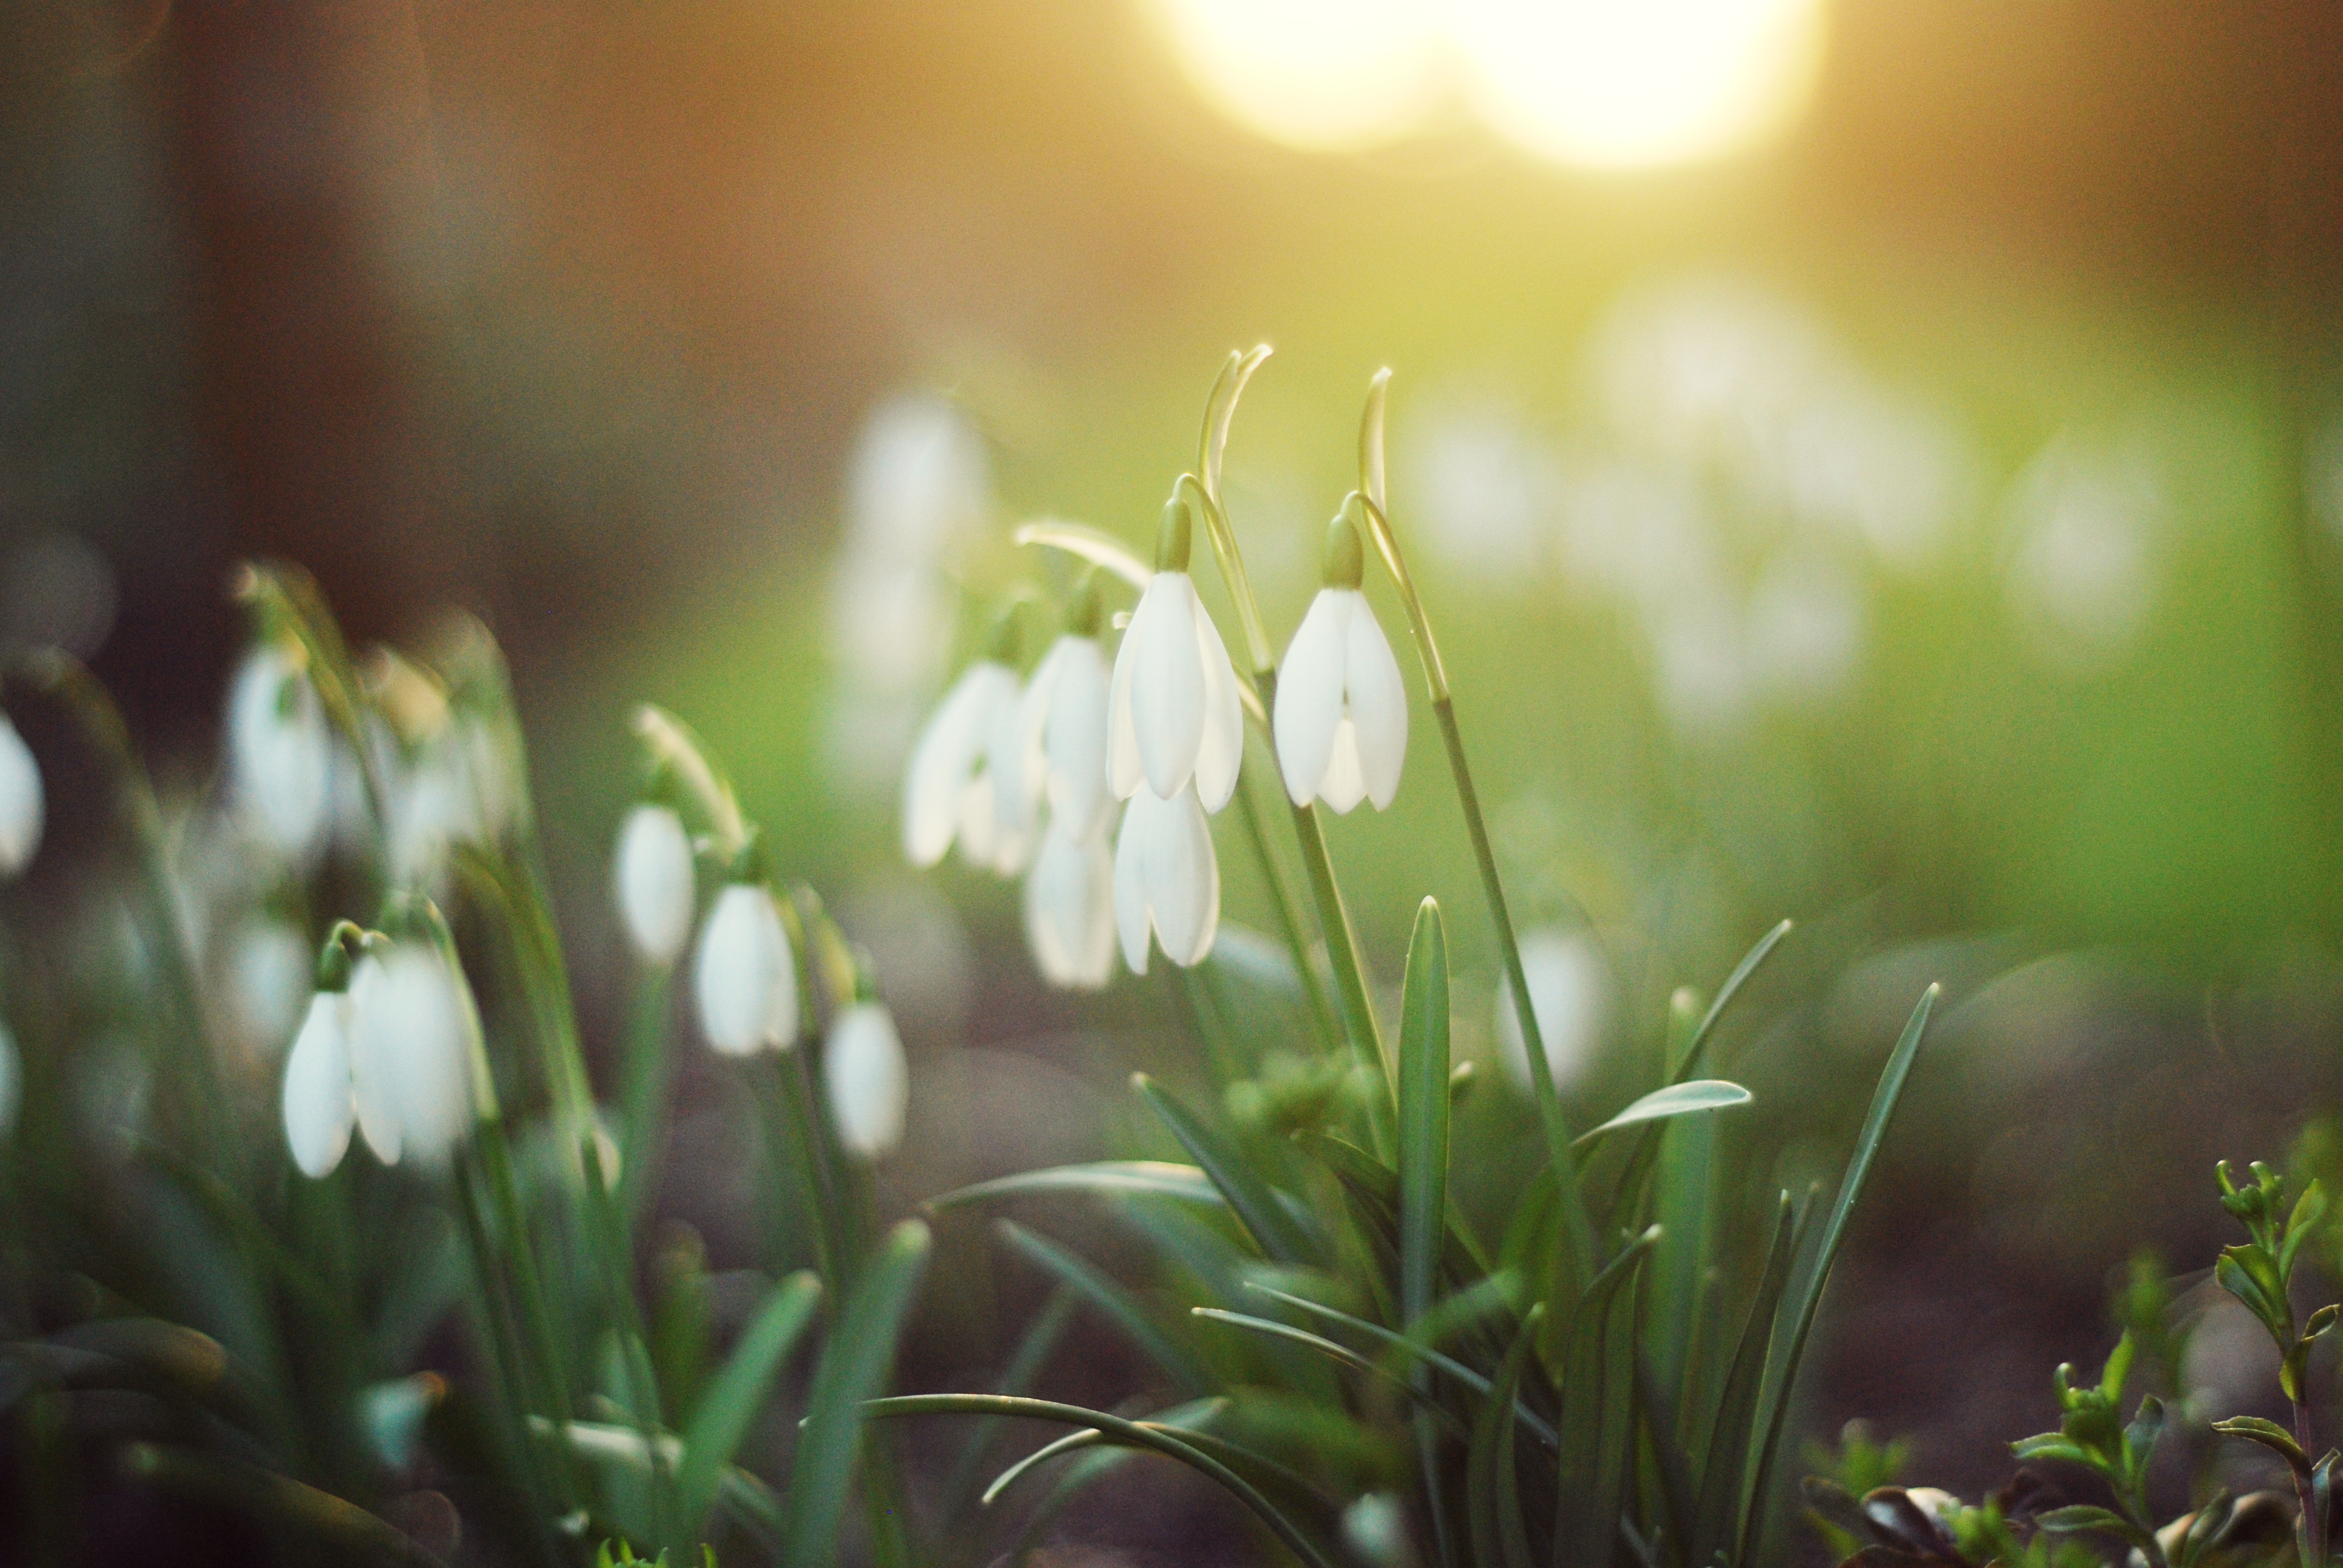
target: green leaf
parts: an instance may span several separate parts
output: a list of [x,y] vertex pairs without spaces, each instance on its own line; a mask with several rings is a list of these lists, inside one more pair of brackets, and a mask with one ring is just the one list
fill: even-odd
[[1795,1245],[1793,1207],[1787,1191],[1780,1194],[1770,1247],[1746,1315],[1710,1432],[1702,1473],[1691,1561],[1704,1563],[1729,1551],[1735,1533],[1741,1499],[1745,1490],[1748,1453],[1754,1441],[1763,1375]]
[[1409,947],[1403,989],[1398,1069],[1398,1162],[1401,1322],[1412,1326],[1429,1310],[1437,1291],[1440,1254],[1444,1242],[1451,1129],[1448,1088],[1451,1055],[1448,961],[1439,905],[1428,897],[1420,905]]
[[1005,1220],[996,1222],[996,1231],[1006,1241],[1088,1302],[1183,1392],[1195,1396],[1208,1392],[1213,1381],[1194,1357],[1174,1341],[1126,1289],[1057,1243]]
[[1057,519],[1044,519],[1021,525],[1012,535],[1012,542],[1020,548],[1037,545],[1060,549],[1109,571],[1142,592],[1153,577],[1147,564],[1120,540],[1091,526]]
[[686,1530],[699,1532],[718,1493],[723,1473],[731,1462],[755,1415],[764,1404],[777,1374],[809,1322],[822,1288],[812,1272],[801,1270],[773,1285],[730,1356],[694,1409],[682,1434],[684,1446],[677,1489]]
[[1463,1424],[1426,1392],[1380,1362],[1322,1336],[1287,1323],[1221,1309],[1199,1306],[1191,1309],[1192,1315],[1304,1346],[1329,1359],[1380,1379],[1414,1401],[1429,1415],[1451,1427],[1461,1439],[1469,1435]]
[[[1015,1482],[1041,1465],[1067,1452],[1106,1443],[1106,1435],[1094,1429],[1072,1432],[1031,1452],[1007,1467],[984,1489],[978,1502],[988,1508]],[[1157,1427],[1191,1428],[1227,1408],[1227,1399],[1215,1397],[1191,1402],[1154,1415],[1144,1423]]]
[[2278,1272],[2281,1279],[2290,1280],[2297,1253],[2308,1239],[2316,1234],[2328,1206],[2328,1197],[2320,1182],[2314,1179],[2305,1188],[2289,1214],[2286,1236],[2278,1257]]
[[1661,1237],[1654,1226],[1610,1261],[1574,1306],[1564,1342],[1561,1414],[1555,1424],[1562,1440],[1558,1467],[1556,1561],[1578,1568],[1608,1568],[1617,1543],[1627,1457],[1632,1445],[1633,1374],[1611,1353],[1617,1344],[1632,1355],[1633,1312],[1621,1315],[1621,1293],[1630,1287]]
[[831,1562],[835,1536],[856,1464],[864,1405],[884,1386],[891,1367],[898,1338],[925,1266],[931,1241],[925,1224],[907,1220],[894,1226],[869,1260],[834,1322],[815,1372],[806,1420],[796,1452],[787,1503],[782,1561],[795,1568],[810,1568]]
[[1725,1080],[1694,1080],[1670,1085],[1644,1095],[1608,1121],[1574,1139],[1573,1150],[1584,1147],[1607,1133],[1631,1126],[1749,1104],[1753,1097],[1744,1086]]
[[2223,1435],[2255,1442],[2280,1454],[2296,1473],[2307,1478],[2312,1472],[2311,1461],[2293,1434],[2278,1423],[2259,1417],[2242,1416],[2211,1422],[2212,1430]]
[[1145,1073],[1133,1074],[1133,1086],[1201,1168],[1268,1257],[1277,1262],[1319,1266],[1323,1254],[1286,1210],[1267,1181],[1215,1131]]
[[2111,1510],[2095,1505],[2078,1504],[2057,1508],[2035,1516],[2038,1528],[2056,1533],[2095,1532],[2115,1535],[2134,1544],[2151,1554],[2151,1562],[2162,1554],[2153,1534]]
[[1513,1473],[1512,1422],[1507,1416],[1535,1342],[1544,1310],[1543,1303],[1532,1306],[1500,1364],[1469,1446],[1466,1476],[1468,1524],[1476,1561],[1485,1568],[1530,1568],[1531,1557],[1518,1506],[1517,1479]]
[[1819,1303],[1851,1215],[1899,1100],[1942,986],[1931,983],[1919,1000],[1885,1068],[1815,1250],[1785,1297],[1790,1334],[1769,1374],[1756,1457],[1756,1473],[1740,1533],[1737,1561],[1754,1561],[1765,1511],[1767,1487],[1789,1408],[1790,1397]]
[[181,1448],[137,1442],[124,1452],[124,1468],[135,1478],[155,1487],[240,1512],[267,1526],[271,1533],[312,1547],[323,1559],[362,1563],[399,1564],[410,1568],[435,1568],[440,1560],[387,1522],[339,1497],[258,1467]]
[[1142,1161],[1103,1161],[1025,1171],[965,1187],[928,1201],[926,1208],[940,1211],[999,1199],[1074,1191],[1100,1194],[1156,1196],[1198,1205],[1224,1207],[1225,1199],[1201,1168],[1173,1162]]
[[2046,1433],[2014,1442],[2011,1445],[2013,1456],[2020,1460],[2050,1459],[2087,1465],[2091,1462],[2090,1457],[2077,1443],[2059,1433]]
[[[1151,1424],[1055,1402],[993,1395],[940,1394],[900,1396],[867,1402],[864,1413],[874,1419],[947,1414],[1020,1417],[1095,1430],[1114,1440],[1160,1453],[1194,1468],[1229,1491],[1258,1516],[1310,1568],[1335,1568],[1320,1546],[1252,1483],[1198,1443]],[[819,1559],[790,1559],[794,1563],[814,1563]]]

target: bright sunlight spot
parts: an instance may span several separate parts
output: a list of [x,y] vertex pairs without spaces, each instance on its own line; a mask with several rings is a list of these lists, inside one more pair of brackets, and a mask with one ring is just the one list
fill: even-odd
[[1379,0],[1349,5],[1334,0],[1154,0],[1182,64],[1202,94],[1235,121],[1284,145],[1310,150],[1353,150],[1398,139],[1420,128],[1443,106],[1456,106],[1530,153],[1574,166],[1601,169],[1650,167],[1718,156],[1755,144],[1795,119],[1810,95],[1822,47],[1820,0],[1648,0],[1628,6],[1587,0]]

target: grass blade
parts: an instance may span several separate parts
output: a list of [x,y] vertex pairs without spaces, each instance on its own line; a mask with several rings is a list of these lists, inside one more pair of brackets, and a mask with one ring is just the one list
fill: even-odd
[[[1633,1400],[1632,1378],[1614,1374],[1612,1346],[1621,1326],[1617,1307],[1621,1292],[1632,1284],[1661,1237],[1654,1226],[1613,1259],[1593,1281],[1574,1309],[1564,1339],[1561,1414],[1555,1424],[1562,1440],[1558,1463],[1554,1561],[1572,1568],[1607,1568],[1617,1540],[1624,1461],[1632,1434],[1624,1402]],[[1632,1312],[1624,1322],[1632,1338]]]
[[1323,1262],[1322,1251],[1308,1237],[1278,1200],[1276,1193],[1242,1156],[1147,1074],[1133,1074],[1133,1086],[1202,1169],[1267,1256],[1276,1262],[1316,1266]]
[[1691,1544],[1691,1561],[1705,1564],[1725,1550],[1733,1537],[1766,1357],[1795,1245],[1793,1209],[1787,1191],[1780,1195],[1772,1241],[1710,1430]]
[[927,1209],[939,1211],[1001,1199],[1072,1191],[1109,1195],[1158,1196],[1205,1206],[1224,1206],[1226,1201],[1204,1171],[1197,1167],[1164,1161],[1104,1161],[1023,1171],[961,1188],[928,1201]]
[[1517,1483],[1510,1474],[1500,1477],[1500,1459],[1509,1470],[1513,1452],[1509,1435],[1513,1423],[1505,1418],[1534,1347],[1544,1307],[1540,1303],[1530,1308],[1493,1379],[1490,1401],[1483,1408],[1468,1451],[1466,1490],[1467,1516],[1475,1561],[1483,1568],[1530,1568],[1531,1557],[1517,1506]]
[[832,1325],[814,1377],[808,1414],[794,1462],[783,1533],[783,1561],[792,1568],[817,1568],[834,1560],[834,1541],[858,1455],[863,1409],[889,1377],[899,1334],[928,1259],[930,1242],[927,1227],[915,1220],[897,1224],[875,1251]]
[[1754,1099],[1748,1089],[1725,1080],[1693,1080],[1672,1084],[1643,1096],[1606,1121],[1576,1138],[1572,1144],[1574,1151],[1583,1149],[1607,1133],[1631,1126],[1658,1122],[1687,1115],[1710,1112],[1747,1104]]
[[1212,1387],[1213,1380],[1191,1353],[1175,1342],[1127,1290],[1063,1247],[1010,1221],[1000,1221],[995,1229],[1004,1241],[1082,1298],[1149,1359],[1184,1393],[1200,1396]]
[[1785,1296],[1790,1332],[1768,1379],[1754,1478],[1738,1536],[1740,1561],[1747,1561],[1757,1546],[1766,1504],[1765,1493],[1788,1409],[1789,1399],[1823,1292],[1854,1208],[1899,1101],[1941,986],[1931,983],[1919,1000],[1885,1068],[1816,1248]]
[[1432,1417],[1446,1423],[1456,1437],[1468,1438],[1470,1433],[1461,1422],[1435,1402],[1429,1393],[1380,1362],[1326,1338],[1286,1323],[1216,1308],[1194,1307],[1190,1312],[1195,1316],[1305,1346],[1332,1360],[1384,1381],[1407,1395]]
[[698,1532],[719,1492],[722,1479],[787,1357],[809,1322],[822,1287],[810,1271],[800,1271],[774,1284],[728,1361],[697,1404],[683,1432],[684,1446],[677,1489],[685,1529]]
[[1427,897],[1419,908],[1407,955],[1399,1051],[1398,1188],[1401,1270],[1400,1292],[1403,1325],[1412,1325],[1429,1310],[1436,1294],[1440,1256],[1445,1240],[1450,1131],[1448,1082],[1450,1068],[1449,974],[1444,936],[1438,902]]

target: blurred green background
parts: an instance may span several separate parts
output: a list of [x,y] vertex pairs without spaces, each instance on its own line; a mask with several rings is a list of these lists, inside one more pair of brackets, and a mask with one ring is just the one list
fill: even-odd
[[[1574,168],[1501,138],[1443,55],[1422,114],[1374,146],[1282,146],[1223,114],[1173,43],[1208,4],[256,4],[19,0],[0,35],[0,638],[85,651],[183,793],[201,787],[237,628],[220,588],[233,559],[282,554],[314,569],[356,637],[398,638],[442,603],[479,609],[512,657],[577,972],[607,1040],[619,999],[603,857],[630,786],[629,705],[667,703],[715,742],[789,871],[823,886],[887,973],[922,1075],[896,1200],[1109,1141],[1123,1070],[1179,1063],[1151,990],[1082,1007],[1042,994],[1018,944],[1013,890],[957,868],[917,880],[897,865],[893,785],[911,729],[980,620],[961,612],[1041,568],[1009,548],[1010,526],[1048,513],[1146,543],[1228,347],[1272,343],[1229,451],[1231,508],[1282,641],[1307,602],[1320,532],[1347,487],[1366,378],[1391,365],[1393,501],[1446,647],[1463,729],[1526,923],[1593,912],[1616,984],[1590,1103],[1629,1084],[1670,985],[1714,982],[1775,918],[1813,928],[1749,1029],[1750,1077],[1795,1138],[1835,1124],[1922,980],[1954,982],[1947,1042],[1851,1277],[1885,1282],[1835,1349],[1824,1408],[1940,1422],[1931,1459],[1991,1472],[1976,1435],[2003,1415],[1865,1355],[1926,1318],[2033,1303],[2046,1352],[2014,1329],[2008,1402],[2028,1400],[2143,1226],[2204,1241],[2202,1159],[2268,1153],[2330,1082],[2343,873],[2343,13],[2318,0],[2228,9],[2167,0],[1841,0],[1815,10],[1820,63],[1775,135],[1681,167]],[[1332,829],[1372,960],[1393,980],[1417,897],[1450,904],[1470,1027],[1485,1035],[1492,970],[1461,829],[1423,712],[1397,807]],[[727,1144],[684,1138],[669,1206],[717,1232]],[[2012,1166],[2061,1187],[2055,1247],[2003,1222],[2046,1201]],[[1228,834],[1229,916],[1269,920]],[[1323,7],[1324,53],[1368,24]]]

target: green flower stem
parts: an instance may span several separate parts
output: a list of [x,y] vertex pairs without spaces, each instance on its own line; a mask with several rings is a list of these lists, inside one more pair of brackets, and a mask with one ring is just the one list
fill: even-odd
[[25,657],[17,670],[27,682],[54,699],[72,718],[112,780],[115,807],[134,847],[139,872],[139,907],[150,952],[177,1019],[158,1032],[155,1068],[174,1140],[203,1161],[241,1165],[242,1140],[229,1139],[219,1115],[226,1104],[196,973],[180,920],[167,839],[152,783],[132,744],[126,723],[106,689],[82,664],[61,651],[46,649]]
[[1443,663],[1429,618],[1383,509],[1382,416],[1389,372],[1384,370],[1373,382],[1361,437],[1362,498],[1373,541],[1402,598],[1409,620],[1480,873],[1485,900],[1498,939],[1562,1202],[1572,1300],[1599,1268],[1601,1249],[1587,1211],[1571,1148],[1574,1135],[1554,1083],[1509,910],[1458,726]]
[[619,1216],[627,1235],[631,1239],[656,1188],[659,1163],[665,1141],[673,1070],[669,1035],[673,969],[669,965],[639,967],[636,975],[619,1091],[623,1137],[618,1197]]
[[[835,1292],[842,1278],[845,1262],[841,1240],[836,1231],[837,1204],[818,1166],[806,1121],[802,1076],[794,1062],[772,1060],[769,1055],[753,1071],[774,1176],[792,1187],[814,1242],[817,1268],[826,1288]],[[775,1268],[785,1267],[789,1261],[777,1255],[773,1261]]]
[[1319,972],[1315,957],[1283,868],[1275,857],[1264,827],[1262,809],[1253,795],[1260,783],[1257,773],[1241,778],[1237,796],[1244,826],[1259,862],[1322,1045],[1339,1050],[1347,1038],[1334,1001]]
[[659,1538],[682,1548],[691,1543],[681,1538],[690,1523],[679,1520],[671,1468],[656,1461],[664,1416],[657,1376],[649,1360],[646,1332],[634,1289],[632,1251],[621,1210],[607,1184],[598,1141],[590,1132],[578,1151],[612,1324],[620,1336],[619,1349],[632,1408],[646,1455],[653,1456],[648,1482],[651,1519]]

